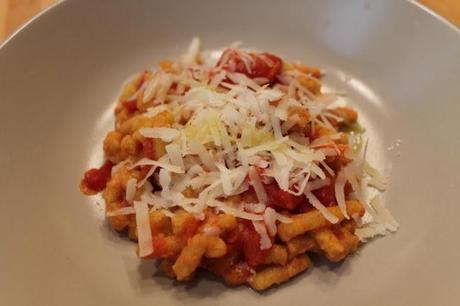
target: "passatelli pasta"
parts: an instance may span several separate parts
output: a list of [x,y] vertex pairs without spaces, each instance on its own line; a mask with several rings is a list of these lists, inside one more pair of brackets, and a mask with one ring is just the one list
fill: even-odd
[[158,66],[135,75],[124,84],[115,109],[115,125],[102,142],[106,161],[101,167],[86,171],[79,187],[84,194],[91,195],[101,192],[105,201],[107,217],[115,230],[125,232],[138,245],[137,254],[144,260],[160,260],[160,269],[169,277],[182,281],[190,280],[199,269],[205,269],[220,277],[229,285],[247,284],[256,290],[263,290],[286,281],[312,266],[309,254],[316,253],[333,262],[342,261],[357,249],[361,241],[377,233],[396,230],[397,224],[377,197],[369,202],[366,192],[369,182],[382,188],[385,184],[380,174],[365,161],[366,148],[357,132],[358,113],[350,107],[339,104],[336,94],[323,92],[320,69],[297,62],[291,62],[271,53],[248,50],[233,46],[223,50],[201,51],[199,40],[194,38],[187,53],[176,60],[162,60]]

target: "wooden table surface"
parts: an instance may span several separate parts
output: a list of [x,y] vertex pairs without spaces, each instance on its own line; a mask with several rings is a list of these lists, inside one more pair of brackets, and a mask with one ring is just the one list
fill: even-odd
[[[28,20],[44,9],[58,1],[56,0],[0,0],[0,43]],[[460,0],[418,0],[423,4],[437,13],[450,21],[457,26],[460,27]]]

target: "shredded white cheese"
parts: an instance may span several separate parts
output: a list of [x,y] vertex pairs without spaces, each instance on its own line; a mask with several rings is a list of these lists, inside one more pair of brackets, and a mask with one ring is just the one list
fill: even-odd
[[315,208],[320,211],[323,216],[331,223],[334,224],[338,222],[338,218],[329,211],[316,197],[310,191],[306,191],[305,194],[307,198],[314,208]]
[[158,127],[160,128],[141,128],[139,131],[142,136],[149,138],[158,138],[166,142],[170,142],[177,138],[180,134],[178,130],[170,128],[162,127]]
[[139,252],[139,257],[144,257],[149,255],[153,253],[154,249],[153,248],[153,244],[149,216],[149,209],[147,203],[143,201],[135,201],[134,206],[136,214],[136,222],[138,238]]
[[267,231],[265,224],[262,222],[252,221],[255,230],[258,234],[260,237],[260,249],[263,250],[269,249],[272,245],[272,243]]
[[136,212],[134,207],[130,206],[126,207],[123,207],[116,210],[110,211],[105,214],[109,217],[119,216],[122,215],[126,215],[135,214]]
[[277,232],[276,222],[277,220],[277,216],[276,212],[273,208],[267,207],[264,213],[264,221],[268,231],[271,236],[275,236]]
[[266,204],[268,200],[267,195],[264,188],[261,180],[257,171],[254,167],[250,167],[249,170],[249,177],[251,181],[251,183],[254,189],[258,199],[260,203],[265,204]]
[[128,159],[123,161],[122,161],[112,167],[111,171],[111,175],[113,176],[125,166],[129,164],[131,162]]
[[178,144],[170,144],[165,147],[165,148],[172,165],[176,166],[181,169],[185,168],[180,147]]
[[125,198],[128,203],[131,203],[134,199],[136,191],[136,184],[137,182],[135,178],[130,178],[127,182],[126,189]]
[[162,168],[174,173],[184,173],[184,170],[179,167],[176,166],[169,163],[158,161],[152,160],[147,158],[143,158],[138,161],[138,162],[134,164],[131,168],[134,168],[138,166],[143,166],[147,165],[150,166],[154,166]]
[[[152,239],[148,222],[149,204],[152,210],[161,210],[169,217],[173,217],[175,208],[180,207],[202,220],[208,207],[220,212],[251,221],[260,237],[260,247],[267,250],[272,244],[270,236],[276,236],[278,222],[289,223],[291,219],[268,207],[269,197],[265,185],[271,184],[293,196],[302,196],[330,222],[335,224],[339,219],[311,192],[329,186],[333,187],[337,204],[345,218],[354,218],[362,227],[356,231],[366,238],[372,233],[383,233],[396,230],[399,225],[379,200],[368,201],[367,187],[371,186],[382,192],[387,186],[387,180],[365,161],[366,145],[363,152],[347,150],[344,156],[352,161],[336,173],[329,162],[330,158],[340,158],[339,141],[344,137],[333,124],[344,119],[330,111],[338,101],[336,95],[330,93],[315,95],[298,80],[305,78],[317,82],[315,78],[296,69],[285,69],[276,77],[279,82],[274,85],[265,77],[251,78],[240,71],[242,66],[250,74],[256,68],[254,55],[236,47],[226,51],[200,52],[200,40],[194,37],[186,54],[173,64],[174,73],[168,73],[166,69],[154,70],[132,97],[142,97],[147,110],[139,116],[146,120],[154,119],[161,112],[168,111],[175,120],[166,127],[142,127],[137,130],[141,137],[159,139],[166,143],[164,155],[157,160],[142,158],[137,161],[132,157],[112,167],[112,177],[124,167],[131,170],[143,166],[150,166],[148,172],[138,181],[132,177],[126,184],[126,201],[135,205],[108,212],[108,216],[136,214],[140,256],[147,256],[153,252]],[[351,196],[345,193],[345,184],[350,184],[353,190],[352,196],[358,199],[366,209],[367,223],[356,216],[348,216],[346,209],[346,201]],[[252,188],[257,198],[256,203],[234,203],[227,198],[241,195]],[[270,57],[263,55],[258,59],[268,66],[275,65]],[[210,227],[202,230],[207,235],[219,235],[215,228]],[[311,137],[323,129],[331,131],[320,137]],[[153,190],[152,181],[161,186],[161,191]],[[143,192],[138,202],[136,192]],[[309,126],[309,133],[300,126]],[[240,61],[232,60],[236,55]],[[220,64],[216,66],[221,55]]]

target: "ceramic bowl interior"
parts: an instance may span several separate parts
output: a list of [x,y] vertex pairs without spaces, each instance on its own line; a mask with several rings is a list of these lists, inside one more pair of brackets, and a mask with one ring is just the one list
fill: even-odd
[[[460,33],[412,3],[404,1],[261,1],[197,1],[132,1],[64,1],[34,21],[0,48],[0,185],[2,195],[0,221],[0,304],[5,305],[225,305],[258,305],[280,305],[290,303],[310,305],[452,305],[460,296],[459,236],[457,227],[460,213],[459,198],[460,138],[458,134],[458,120],[460,113]],[[391,172],[391,182],[386,194],[386,202],[402,226],[398,233],[369,243],[341,265],[321,264],[284,285],[260,294],[245,287],[230,288],[208,275],[188,285],[175,283],[157,273],[154,262],[143,262],[136,258],[135,245],[111,231],[104,220],[102,206],[80,194],[78,184],[84,170],[99,163],[101,159],[101,140],[112,125],[113,103],[122,82],[126,77],[165,58],[174,58],[186,47],[193,36],[199,36],[207,48],[218,48],[239,40],[249,47],[268,51],[324,68],[327,72],[325,84],[338,91],[346,91],[351,104],[359,110],[363,125],[367,127],[371,158],[378,167]]]

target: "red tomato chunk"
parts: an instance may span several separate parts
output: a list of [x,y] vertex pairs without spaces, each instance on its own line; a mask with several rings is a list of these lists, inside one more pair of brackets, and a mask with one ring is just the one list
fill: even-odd
[[144,157],[151,159],[155,159],[155,152],[152,139],[146,139],[142,140],[143,153]]
[[166,257],[168,254],[168,248],[166,240],[162,237],[154,237],[153,240],[153,244],[154,252],[151,256],[151,257],[156,258]]
[[264,185],[264,187],[268,197],[268,205],[274,208],[281,208],[285,209],[292,210],[298,207],[298,206],[306,201],[304,195],[298,196],[293,195],[286,191],[280,189],[277,184],[270,184],[268,185]]
[[83,187],[90,191],[99,192],[103,190],[111,176],[111,170],[113,165],[110,161],[106,161],[102,167],[98,168],[94,168],[89,170],[85,172],[84,177],[81,183],[82,187]]
[[243,51],[236,51],[232,49],[227,49],[222,55],[217,64],[217,66],[222,68],[230,72],[236,72],[244,74],[250,78],[267,78],[269,82],[275,81],[277,76],[281,73],[282,67],[282,59],[270,53],[261,53],[257,54],[253,53],[247,53]]
[[244,220],[242,222],[244,226],[243,230],[241,231],[241,235],[240,239],[242,239],[244,256],[249,266],[253,267],[264,264],[269,252],[269,249],[263,250],[260,249],[260,235],[255,231],[254,227],[250,221]]
[[331,206],[336,205],[337,202],[335,196],[335,191],[334,184],[331,184],[318,189],[311,192],[317,197],[320,202],[326,206]]
[[137,107],[137,103],[136,99],[132,99],[134,100],[130,100],[122,102],[123,107],[131,114],[135,113],[138,109]]

